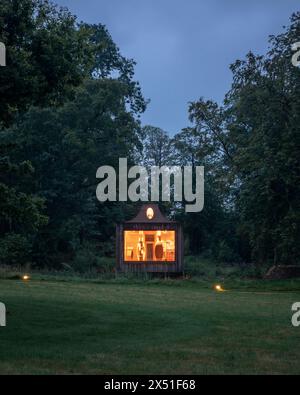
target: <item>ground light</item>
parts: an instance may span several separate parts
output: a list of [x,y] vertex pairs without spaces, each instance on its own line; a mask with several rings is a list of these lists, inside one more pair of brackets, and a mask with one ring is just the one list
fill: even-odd
[[30,280],[30,276],[28,275],[24,275],[23,277],[22,275],[22,280],[25,281],[29,281]]
[[215,285],[214,288],[217,292],[224,292],[225,291],[222,286],[218,284],[219,285]]

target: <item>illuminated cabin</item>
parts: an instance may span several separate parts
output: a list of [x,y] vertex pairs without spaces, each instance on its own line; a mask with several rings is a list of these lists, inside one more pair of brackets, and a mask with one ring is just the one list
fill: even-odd
[[167,219],[161,212],[158,206],[154,204],[143,205],[137,216],[133,219],[117,226],[117,270],[123,272],[177,273],[183,273],[183,238],[181,225],[177,222]]

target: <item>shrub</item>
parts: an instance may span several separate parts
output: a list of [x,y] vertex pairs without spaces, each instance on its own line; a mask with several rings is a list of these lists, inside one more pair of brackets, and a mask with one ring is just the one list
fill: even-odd
[[114,266],[114,259],[101,256],[99,256],[100,254],[96,248],[93,244],[86,243],[85,245],[78,250],[72,264],[72,267],[74,271],[82,274],[87,273],[112,273]]
[[24,236],[17,234],[12,233],[4,236],[0,241],[0,265],[22,265],[26,264],[29,258],[31,251],[31,244],[28,239]]
[[229,263],[238,262],[239,258],[232,248],[225,242],[227,241],[221,240],[217,245],[215,249],[215,254],[214,254],[218,262]]

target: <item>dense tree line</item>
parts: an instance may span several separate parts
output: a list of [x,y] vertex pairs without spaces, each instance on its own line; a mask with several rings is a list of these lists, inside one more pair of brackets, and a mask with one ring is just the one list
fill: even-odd
[[201,99],[189,105],[189,116],[192,126],[181,131],[174,138],[170,138],[159,128],[147,128],[146,147],[146,155],[154,160],[157,165],[168,163],[180,165],[205,166],[205,210],[197,215],[185,215],[183,208],[176,210],[178,219],[184,223],[187,244],[185,250],[192,254],[207,254],[221,261],[236,262],[236,261],[278,264],[299,263],[300,259],[300,110],[299,106],[300,68],[292,64],[292,45],[300,40],[300,13],[294,13],[291,18],[291,24],[277,37],[270,37],[270,50],[265,56],[256,56],[252,53],[248,53],[245,60],[232,63],[233,82],[222,106],[210,100]]
[[190,105],[190,119],[195,124],[194,128],[184,131],[177,136],[178,144],[186,149],[184,140],[192,137],[194,142],[191,154],[198,162],[205,164],[208,172],[206,187],[212,199],[208,198],[208,202],[212,201],[222,211],[215,216],[211,226],[217,227],[213,244],[218,240],[219,253],[224,249],[238,255],[240,259],[260,263],[269,262],[285,264],[299,262],[300,258],[300,97],[300,69],[292,64],[292,45],[300,39],[300,13],[294,13],[291,18],[291,23],[280,36],[270,38],[270,51],[264,56],[259,56],[249,53],[244,61],[236,61],[231,67],[233,78],[232,86],[225,99],[223,107],[202,99]]
[[191,125],[172,137],[162,130],[152,126],[141,127],[139,117],[147,107],[139,85],[134,79],[134,61],[123,57],[104,26],[79,23],[73,15],[45,0],[2,0],[0,12],[0,38],[7,46],[7,66],[0,71],[0,264],[23,264],[30,262],[35,265],[59,268],[69,264],[79,270],[102,264],[98,257],[114,254],[115,223],[131,217],[137,208],[131,203],[100,204],[96,199],[96,169],[102,165],[118,167],[119,157],[127,157],[130,164],[159,165],[205,165],[205,209],[199,214],[185,214],[182,204],[164,204],[162,208],[184,223],[187,254],[205,254],[223,262],[296,263],[300,261],[300,96],[300,69],[293,66],[291,45],[300,39],[300,13],[293,14],[290,25],[280,36],[270,38],[270,50],[264,57],[249,53],[244,61],[237,61],[231,66],[233,82],[222,106],[202,98],[190,104],[189,113]]
[[0,158],[0,262],[6,264],[20,264],[32,261],[40,266],[55,266],[72,261],[83,248],[89,251],[97,246],[98,254],[112,253],[112,236],[115,222],[126,215],[128,205],[98,205],[95,197],[96,179],[96,169],[103,164],[117,165],[119,157],[127,157],[133,161],[133,153],[139,148],[141,128],[138,117],[146,107],[138,83],[133,80],[134,62],[122,56],[104,26],[79,23],[67,10],[58,8],[48,1],[36,0],[15,1],[5,0],[1,3],[0,18],[1,38],[7,47],[7,67],[2,69],[0,75],[1,105]]

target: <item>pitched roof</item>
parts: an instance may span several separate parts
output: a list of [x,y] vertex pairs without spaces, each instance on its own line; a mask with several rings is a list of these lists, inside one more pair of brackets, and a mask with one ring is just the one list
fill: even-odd
[[[141,208],[139,212],[136,217],[135,216],[132,220],[125,222],[128,223],[177,223],[174,221],[170,220],[163,215],[160,210],[158,205],[156,204],[148,203],[150,204],[144,204]],[[147,213],[147,211],[150,209],[154,210],[153,211],[154,215],[152,219],[148,218]]]

